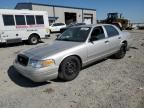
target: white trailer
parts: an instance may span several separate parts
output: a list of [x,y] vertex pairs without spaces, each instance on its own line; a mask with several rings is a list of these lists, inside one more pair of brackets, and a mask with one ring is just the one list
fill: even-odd
[[9,43],[20,42],[24,40],[29,40],[27,41],[31,44],[37,44],[41,38],[42,38],[46,37],[50,35],[49,27],[48,16],[48,12],[44,11],[36,11],[26,10],[4,9],[0,9],[0,43]]

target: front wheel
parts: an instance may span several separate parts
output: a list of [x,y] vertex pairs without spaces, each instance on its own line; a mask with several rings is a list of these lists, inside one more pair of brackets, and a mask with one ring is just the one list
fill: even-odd
[[59,71],[59,78],[66,81],[70,81],[76,78],[78,75],[81,68],[81,64],[79,59],[78,58],[74,56],[71,56],[67,58],[61,63]]
[[119,51],[115,54],[114,53],[114,57],[117,59],[120,59],[124,57],[126,53],[127,49],[127,44],[125,42],[121,47]]
[[35,35],[31,35],[33,36],[30,36],[28,40],[29,44],[30,44],[34,45],[38,43],[39,39],[39,37]]

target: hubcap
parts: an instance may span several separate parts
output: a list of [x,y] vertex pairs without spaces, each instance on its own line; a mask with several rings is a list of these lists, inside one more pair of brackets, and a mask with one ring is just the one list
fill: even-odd
[[75,62],[73,61],[69,61],[68,63],[67,61],[66,68],[65,69],[68,75],[71,75],[76,73],[77,67]]
[[37,38],[33,37],[31,39],[32,44],[33,43],[37,43]]

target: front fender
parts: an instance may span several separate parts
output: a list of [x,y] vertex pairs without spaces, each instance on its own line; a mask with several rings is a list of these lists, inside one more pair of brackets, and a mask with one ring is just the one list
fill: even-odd
[[81,60],[82,64],[87,58],[87,50],[86,45],[85,45],[78,47],[64,51],[55,55],[52,57],[55,61],[56,65],[58,65],[59,66],[62,61],[66,58],[70,56],[78,56]]

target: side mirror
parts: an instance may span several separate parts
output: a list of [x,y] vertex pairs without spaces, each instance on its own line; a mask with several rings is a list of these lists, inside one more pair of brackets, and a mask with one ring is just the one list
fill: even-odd
[[92,37],[89,39],[89,42],[93,42],[94,41]]
[[95,36],[91,36],[90,40],[88,41],[92,42],[97,40],[97,38]]

